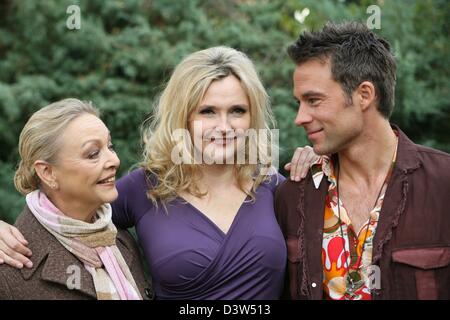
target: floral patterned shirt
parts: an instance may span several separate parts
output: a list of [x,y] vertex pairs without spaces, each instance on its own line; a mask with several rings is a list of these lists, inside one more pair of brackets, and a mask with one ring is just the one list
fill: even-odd
[[[340,208],[338,208],[337,183],[332,159],[326,156],[322,157],[312,166],[313,180],[317,189],[324,175],[328,178],[330,184],[326,198],[324,217],[324,224],[322,248],[323,278],[324,298],[336,300],[371,300],[371,295],[369,285],[371,276],[372,244],[389,179],[395,162],[396,154],[394,154],[392,165],[381,189],[379,196],[367,222],[356,233],[344,205],[339,198]],[[339,210],[341,219],[339,221]]]

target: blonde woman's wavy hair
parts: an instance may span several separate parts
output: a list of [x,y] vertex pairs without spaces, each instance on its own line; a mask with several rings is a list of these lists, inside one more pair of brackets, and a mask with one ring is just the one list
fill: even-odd
[[[214,47],[191,54],[178,64],[156,103],[154,115],[145,121],[142,130],[144,148],[142,165],[153,179],[148,179],[152,186],[146,194],[156,206],[160,200],[163,204],[173,199],[183,190],[197,196],[203,196],[196,184],[195,178],[198,171],[198,164],[174,164],[171,158],[172,150],[180,142],[174,141],[172,134],[176,129],[183,129],[188,130],[188,120],[191,114],[197,108],[211,83],[216,80],[232,75],[239,79],[243,88],[247,95],[250,103],[251,129],[265,129],[265,139],[260,139],[248,142],[255,144],[259,155],[257,164],[238,164],[234,166],[238,184],[241,189],[254,200],[254,194],[256,189],[263,181],[267,181],[270,177],[260,173],[262,169],[270,169],[272,165],[272,160],[267,147],[274,148],[271,130],[276,124],[271,110],[269,98],[260,80],[252,62],[244,53],[228,47]],[[252,176],[254,182],[251,190],[247,191],[244,187],[245,179]],[[192,141],[186,141],[185,150],[192,150]],[[246,150],[248,160],[248,146]]]
[[57,160],[57,156],[60,149],[60,138],[70,122],[83,114],[88,113],[99,117],[99,111],[88,102],[84,102],[77,99],[67,98],[43,107],[32,115],[25,125],[19,137],[19,150],[20,160],[14,178],[15,187],[21,194],[25,195],[39,188],[41,182],[35,170],[34,165],[35,161],[42,160],[54,165]]

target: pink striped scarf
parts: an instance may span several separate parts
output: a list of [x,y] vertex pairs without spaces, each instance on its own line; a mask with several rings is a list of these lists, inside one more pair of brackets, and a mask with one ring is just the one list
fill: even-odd
[[30,210],[47,231],[51,233],[64,247],[82,261],[85,267],[93,278],[98,300],[142,300],[141,296],[131,273],[122,255],[115,244],[117,231],[111,220],[112,213],[110,204],[103,204],[97,211],[97,221],[89,223],[71,218],[65,215],[57,208],[53,204],[41,190],[36,190],[26,195],[26,201]]

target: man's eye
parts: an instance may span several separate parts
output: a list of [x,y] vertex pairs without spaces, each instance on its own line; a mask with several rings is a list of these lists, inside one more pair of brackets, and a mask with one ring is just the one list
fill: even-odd
[[113,143],[110,143],[108,146],[108,147],[111,151],[115,151],[115,147]]
[[308,99],[308,103],[311,105],[317,105],[320,101],[320,99],[314,98],[310,99]]

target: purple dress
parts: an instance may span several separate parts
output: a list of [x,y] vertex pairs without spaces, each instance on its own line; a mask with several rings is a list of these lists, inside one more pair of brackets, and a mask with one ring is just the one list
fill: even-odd
[[119,197],[113,204],[113,222],[120,228],[136,227],[138,238],[148,263],[157,299],[279,299],[282,289],[287,256],[284,238],[277,223],[274,212],[274,193],[276,188],[285,179],[280,175],[273,175],[271,181],[259,186],[256,193],[256,201],[252,203],[249,198],[241,205],[227,234],[215,225],[210,219],[197,209],[179,197],[167,204],[168,213],[160,204],[157,208],[145,195],[149,187],[145,171],[138,168],[117,181]]

